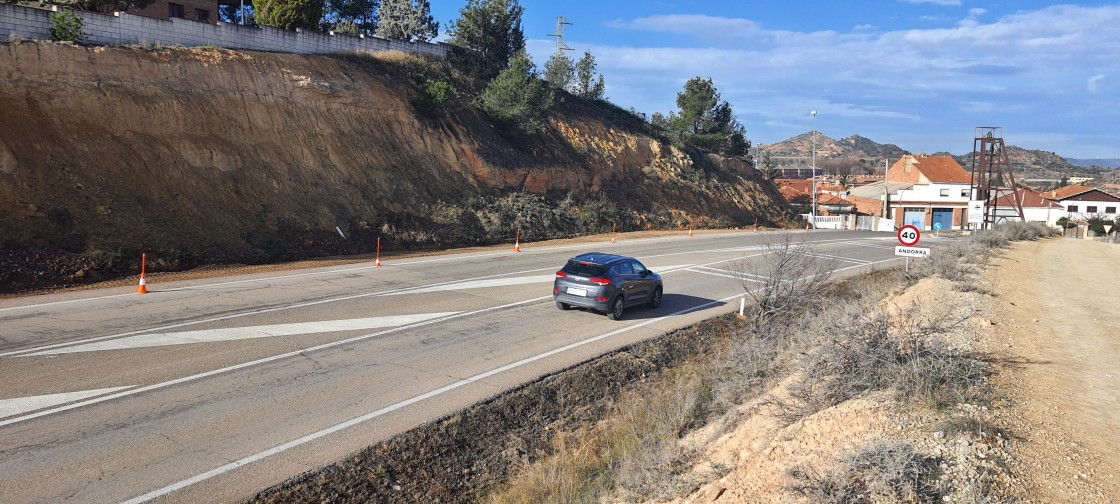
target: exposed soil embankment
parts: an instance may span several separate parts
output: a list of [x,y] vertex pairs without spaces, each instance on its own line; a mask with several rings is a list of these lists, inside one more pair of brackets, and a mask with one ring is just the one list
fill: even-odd
[[[94,48],[27,42],[0,44],[0,290],[8,292],[91,281],[136,270],[139,251],[147,251],[155,270],[181,269],[212,263],[255,263],[339,254],[369,253],[380,236],[384,247],[396,250],[482,244],[510,240],[520,227],[523,241],[599,232],[688,226],[731,226],[780,222],[785,215],[779,194],[744,161],[685,153],[647,134],[648,125],[617,109],[564,96],[550,116],[549,128],[534,137],[502,136],[470,102],[479,87],[441,63],[400,56],[347,55],[320,57],[197,49]],[[413,104],[428,79],[450,81],[457,96],[442,107],[421,112]]]

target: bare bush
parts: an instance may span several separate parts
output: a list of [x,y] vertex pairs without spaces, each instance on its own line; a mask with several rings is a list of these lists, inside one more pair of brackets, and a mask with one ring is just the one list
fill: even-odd
[[901,400],[920,403],[935,409],[942,409],[961,402],[980,401],[986,394],[987,365],[978,357],[968,352],[951,348],[936,336],[950,330],[964,319],[947,322],[923,320],[905,323],[900,320],[916,320],[908,316],[892,317],[879,307],[848,304],[834,307],[838,315],[834,323],[819,327],[823,340],[798,364],[799,378],[790,385],[790,400],[775,403],[782,418],[791,422],[815,412],[874,391],[891,391]]
[[783,326],[824,301],[829,290],[829,282],[836,268],[836,261],[816,251],[814,246],[806,240],[794,238],[789,232],[765,239],[762,244],[763,252],[757,255],[745,257],[731,266],[743,286],[748,299],[748,317],[754,325],[764,327]]
[[794,481],[791,486],[797,492],[807,497],[813,502],[829,504],[894,503],[935,503],[941,500],[943,493],[938,484],[939,468],[937,459],[921,455],[908,444],[885,440],[876,440],[862,449],[839,460],[836,469],[823,474],[818,473],[809,466],[797,466],[787,473]]

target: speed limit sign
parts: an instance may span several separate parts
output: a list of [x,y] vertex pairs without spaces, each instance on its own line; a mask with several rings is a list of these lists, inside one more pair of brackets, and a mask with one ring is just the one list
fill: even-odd
[[905,246],[914,246],[920,241],[920,232],[918,228],[912,225],[905,225],[900,228],[897,233],[898,242]]

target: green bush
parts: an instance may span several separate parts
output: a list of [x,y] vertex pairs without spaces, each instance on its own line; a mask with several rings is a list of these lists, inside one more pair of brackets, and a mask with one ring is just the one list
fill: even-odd
[[448,83],[441,81],[427,80],[421,93],[413,102],[414,107],[422,112],[429,113],[433,112],[444,106],[451,97],[452,93],[451,87]]
[[58,12],[50,14],[50,17],[52,25],[50,31],[52,40],[62,42],[75,42],[81,38],[82,18],[71,10],[66,7]]
[[479,107],[491,118],[507,129],[525,134],[532,134],[543,130],[547,123],[547,114],[554,102],[554,96],[549,86],[536,75],[531,61],[527,58],[516,58],[510,61],[510,67],[504,70],[488,84],[478,100]]

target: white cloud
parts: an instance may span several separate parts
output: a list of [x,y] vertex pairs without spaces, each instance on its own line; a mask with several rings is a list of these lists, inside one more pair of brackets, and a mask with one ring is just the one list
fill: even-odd
[[[696,37],[710,47],[635,47],[602,45],[590,47],[610,87],[613,102],[649,113],[674,109],[674,97],[686,80],[695,76],[712,77],[721,93],[744,118],[748,130],[767,136],[762,128],[785,128],[769,140],[778,141],[811,128],[795,117],[804,110],[821,109],[820,129],[828,134],[826,116],[835,125],[845,124],[842,135],[869,132],[897,120],[905,128],[936,121],[946,139],[958,128],[970,137],[974,125],[1021,121],[1026,125],[1044,116],[1053,128],[1065,128],[1071,136],[1089,127],[1084,119],[1103,108],[1120,109],[1120,96],[1108,76],[1120,71],[1114,48],[1120,47],[1120,4],[1097,7],[1061,5],[1007,15],[983,23],[979,18],[992,15],[985,9],[970,9],[968,21],[942,28],[877,31],[863,25],[845,33],[829,31],[807,32],[768,30],[754,20],[697,15],[652,16],[626,21],[612,21],[607,26],[621,30],[636,30]],[[530,44],[534,54],[551,54],[551,41]],[[925,144],[926,150],[961,150]],[[1113,128],[1095,121],[1093,128]],[[891,139],[870,137],[878,141],[899,143]],[[935,2],[943,6],[961,2]]]
[[1089,79],[1086,86],[1087,91],[1091,93],[1099,93],[1106,90],[1106,75],[1102,74],[1098,74]]

